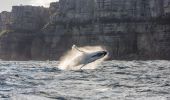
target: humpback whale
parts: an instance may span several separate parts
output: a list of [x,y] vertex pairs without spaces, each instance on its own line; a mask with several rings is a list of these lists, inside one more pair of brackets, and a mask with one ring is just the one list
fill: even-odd
[[[97,63],[99,63],[105,59],[107,57],[108,53],[103,47],[99,46],[92,46],[78,47],[75,45],[73,45],[71,50],[66,53],[65,54],[65,55],[60,58],[60,62],[58,68],[64,70],[82,70],[82,68],[85,69],[93,69],[95,68]],[[88,65],[90,66],[85,66]]]
[[82,65],[80,69],[81,69],[86,65],[95,61],[102,58],[107,55],[107,51],[102,51],[90,52],[86,52],[82,50],[79,49],[79,47],[78,49],[76,45],[73,45],[72,48],[74,50],[76,50],[81,53],[81,55],[74,58],[73,60],[74,64],[70,66],[77,66]]

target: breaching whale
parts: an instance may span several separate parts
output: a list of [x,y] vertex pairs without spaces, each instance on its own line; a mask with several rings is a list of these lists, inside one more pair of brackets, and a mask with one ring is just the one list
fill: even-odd
[[100,59],[107,55],[107,51],[102,50],[104,51],[89,52],[86,52],[82,50],[81,50],[75,45],[73,45],[72,48],[72,50],[77,50],[80,54],[81,52],[81,54],[73,59],[72,62],[74,62],[74,63],[70,65],[68,65],[72,67],[81,65],[80,69],[81,69],[86,65]]
[[[73,45],[71,50],[67,51],[63,56],[61,56],[59,65],[58,66],[59,69],[64,70],[72,70],[89,69],[95,69],[97,64],[101,63],[102,61],[108,57],[108,53],[106,49],[104,47],[100,46],[90,46],[78,47],[75,45]],[[89,66],[86,66],[87,65]]]

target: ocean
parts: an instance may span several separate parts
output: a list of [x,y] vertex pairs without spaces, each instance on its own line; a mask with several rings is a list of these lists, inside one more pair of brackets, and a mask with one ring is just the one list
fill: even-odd
[[133,60],[135,61],[120,61],[115,60],[111,61],[106,61],[98,65],[96,69],[87,69],[82,71],[64,70],[60,70],[57,68],[59,61],[0,61],[0,100],[170,100],[170,61],[160,60],[139,61]]

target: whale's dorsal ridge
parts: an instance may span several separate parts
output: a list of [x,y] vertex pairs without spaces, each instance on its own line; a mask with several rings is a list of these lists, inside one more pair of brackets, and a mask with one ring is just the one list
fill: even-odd
[[76,45],[73,45],[72,48],[72,50],[74,50],[78,51],[82,53],[86,53],[85,52],[79,49],[78,48]]

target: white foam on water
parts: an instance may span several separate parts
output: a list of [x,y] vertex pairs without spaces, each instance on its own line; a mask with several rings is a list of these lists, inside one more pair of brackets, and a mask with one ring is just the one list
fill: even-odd
[[44,97],[32,95],[28,95],[18,94],[20,95],[16,95],[12,97],[11,96],[11,100],[55,100],[53,99],[52,99]]

